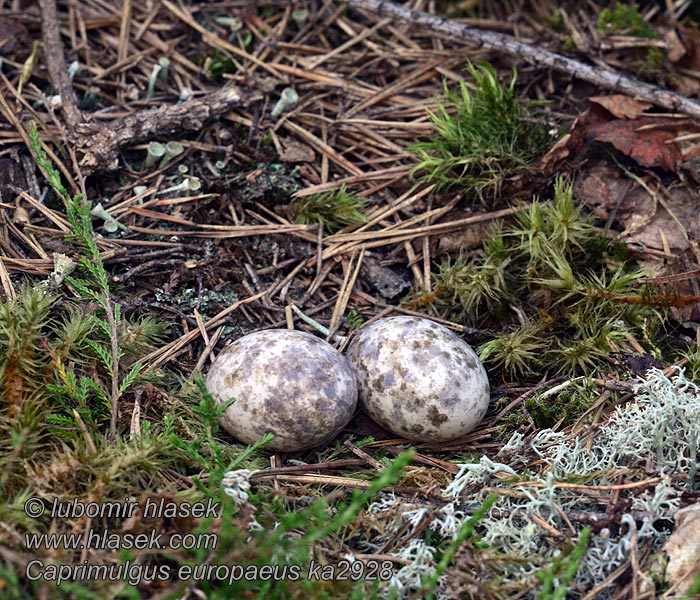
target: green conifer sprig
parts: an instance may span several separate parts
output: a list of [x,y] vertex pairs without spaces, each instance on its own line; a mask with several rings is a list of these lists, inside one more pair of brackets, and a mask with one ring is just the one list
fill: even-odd
[[[91,217],[91,204],[80,195],[73,197],[68,193],[58,173],[44,151],[40,143],[38,130],[35,123],[31,123],[29,129],[31,147],[34,151],[37,164],[43,169],[52,188],[63,200],[66,205],[66,215],[73,228],[70,236],[82,250],[79,260],[79,264],[91,279],[67,276],[66,280],[78,293],[83,301],[96,303],[102,310],[102,319],[98,319],[93,323],[106,336],[107,344],[92,340],[88,345],[108,374],[111,381],[110,400],[111,404],[110,427],[110,436],[112,441],[116,441],[119,401],[124,385],[120,385],[120,375],[119,362],[120,358],[119,329],[122,322],[120,305],[112,302],[112,296],[107,272],[94,236]],[[136,375],[130,375],[129,379],[133,383]]]

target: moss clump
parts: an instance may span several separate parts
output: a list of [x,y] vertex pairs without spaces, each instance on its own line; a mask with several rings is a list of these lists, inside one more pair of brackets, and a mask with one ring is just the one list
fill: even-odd
[[347,226],[354,226],[366,223],[367,219],[362,211],[367,203],[364,199],[350,193],[342,186],[338,191],[304,197],[293,200],[285,210],[296,223],[309,224],[322,223],[325,231],[332,233]]
[[[620,35],[642,38],[658,39],[660,37],[653,29],[640,12],[637,4],[627,5],[619,3],[613,8],[602,9],[598,17],[598,28],[600,32],[605,34]],[[640,76],[647,78],[656,78],[665,79],[662,70],[662,66],[666,58],[666,51],[662,48],[652,46],[648,47],[641,46],[627,51],[625,62],[630,70]]]
[[582,383],[575,382],[559,393],[552,395],[537,394],[524,401],[522,406],[538,429],[567,427],[574,424],[581,415],[587,411],[598,398],[597,390],[590,380],[586,380]]
[[425,303],[414,299],[411,304],[425,307],[458,322],[465,322],[491,331],[492,338],[479,348],[480,356],[491,369],[511,377],[535,377],[545,373],[566,375],[591,374],[608,361],[610,353],[616,350],[616,344],[631,334],[645,340],[644,330],[662,317],[659,307],[665,299],[653,297],[639,281],[643,274],[627,262],[614,261],[607,253],[609,241],[596,232],[592,221],[574,201],[571,186],[558,179],[552,203],[536,200],[518,214],[514,223],[494,232],[481,249],[472,255],[444,261],[435,276],[435,291]]
[[652,77],[660,75],[663,63],[666,58],[666,51],[661,48],[653,47],[646,50],[641,58],[631,62],[630,67],[636,72],[642,76],[647,77]]
[[599,31],[605,33],[609,33],[639,37],[647,37],[656,38],[658,36],[640,13],[639,8],[637,4],[627,5],[619,3],[612,9],[608,8],[603,9],[599,14],[597,23]]
[[[37,160],[57,195],[64,200],[79,264],[74,276],[64,278],[76,298],[69,303],[51,292],[57,278],[19,291],[16,299],[0,300],[0,520],[0,546],[7,549],[0,567],[2,598],[147,598],[169,586],[168,597],[185,597],[194,586],[210,600],[267,595],[271,598],[377,597],[375,584],[362,581],[331,582],[303,578],[310,561],[356,526],[365,505],[387,486],[394,486],[415,454],[411,450],[391,462],[379,477],[347,499],[284,497],[259,485],[251,492],[250,472],[263,466],[256,452],[273,437],[270,433],[246,449],[219,437],[220,417],[226,405],[217,406],[200,377],[185,383],[174,373],[141,369],[151,348],[160,342],[162,327],[155,315],[129,320],[113,297],[108,274],[95,241],[88,201],[70,196],[40,146],[36,127],[29,130]],[[79,509],[108,502],[142,506],[149,500],[163,505],[202,502],[219,512],[205,517],[160,515],[110,509],[91,519],[39,510],[41,500],[47,509],[55,500]],[[76,541],[109,534],[109,541],[124,532],[144,532],[144,528],[158,533],[166,545],[143,552],[112,544],[93,546],[88,562]],[[302,577],[256,577],[259,569],[272,565],[292,566]],[[166,546],[174,532],[201,543]],[[41,540],[44,534],[65,536],[66,543],[56,547]],[[235,565],[247,576],[223,574],[216,565]],[[81,576],[107,564],[112,577]],[[390,580],[394,564],[385,560],[383,579]],[[31,559],[39,562],[32,567],[33,578],[25,568]],[[60,564],[60,573],[41,566]]]
[[498,199],[504,180],[529,171],[551,142],[548,125],[533,118],[530,105],[523,102],[517,97],[515,86],[517,74],[514,69],[509,82],[503,84],[499,81],[495,68],[487,63],[477,67],[470,64],[466,67],[474,81],[471,85],[461,81],[457,92],[448,90],[445,83],[446,103],[438,105],[437,110],[430,113],[434,131],[432,138],[410,146],[421,161],[412,172],[421,174],[426,181],[437,184],[440,191],[458,185],[476,194],[480,201],[490,198]]
[[360,313],[354,309],[350,309],[345,316],[346,321],[348,326],[351,331],[358,329],[366,320],[364,316]]

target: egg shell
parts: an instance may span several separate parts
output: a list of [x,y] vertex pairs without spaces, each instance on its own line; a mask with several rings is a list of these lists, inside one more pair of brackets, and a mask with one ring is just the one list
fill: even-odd
[[276,438],[264,448],[279,451],[292,452],[319,446],[333,439],[352,418],[357,404],[357,386],[353,375],[343,355],[326,342],[306,332],[274,329],[252,333],[238,339],[220,353],[207,375],[206,386],[219,406],[233,397],[237,400],[225,410],[220,423],[233,436],[246,443],[253,443],[270,431]]
[[410,316],[397,316],[380,319],[361,328],[349,346],[346,356],[357,380],[360,405],[373,420],[395,434],[415,441],[432,442],[445,442],[464,436],[476,427],[486,414],[490,396],[490,390],[487,374],[477,355],[468,344],[447,328],[428,319]]

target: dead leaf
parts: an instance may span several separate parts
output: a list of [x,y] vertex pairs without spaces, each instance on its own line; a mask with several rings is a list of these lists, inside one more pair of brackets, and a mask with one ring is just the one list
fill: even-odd
[[[669,197],[665,207],[654,199],[645,189],[629,180],[624,174],[609,164],[603,163],[590,167],[577,190],[577,194],[596,216],[606,222],[612,214],[615,221],[619,222],[624,234],[620,240],[638,249],[659,251],[663,252],[666,247],[675,254],[679,254],[689,248],[688,236],[692,237],[700,235],[700,227],[698,222],[694,200],[690,191],[684,187],[675,187],[668,191]],[[685,230],[678,226],[678,222],[684,225]],[[666,208],[674,212],[672,216]]]
[[664,551],[668,558],[668,563],[666,569],[666,581],[673,586],[676,594],[681,595],[687,594],[695,578],[700,572],[700,504],[693,504],[679,510],[675,516],[676,529],[667,541],[664,547]]
[[545,173],[553,173],[565,158],[575,156],[582,161],[584,151],[591,142],[602,142],[611,144],[620,152],[636,161],[640,166],[661,168],[669,171],[678,172],[684,160],[688,158],[681,149],[681,144],[687,144],[687,140],[696,140],[691,134],[698,134],[698,124],[688,118],[683,120],[640,116],[650,105],[622,95],[591,98],[591,105],[587,111],[576,118],[569,132],[542,157],[539,165]]
[[589,209],[603,222],[607,222],[612,211],[617,211],[624,196],[631,187],[631,182],[623,178],[619,170],[604,162],[592,166],[577,184],[576,194]]
[[700,91],[700,82],[694,74],[700,71],[700,31],[697,25],[685,25],[678,23],[674,23],[672,33],[661,33],[667,46],[667,59],[675,65],[673,86],[675,91],[684,96],[696,96]]
[[577,116],[572,125],[570,131],[554,144],[540,160],[540,166],[542,170],[546,175],[550,175],[558,171],[559,164],[569,156],[580,153],[586,141],[585,137],[588,127],[596,123],[609,121],[610,113],[604,108],[597,104],[592,104],[589,110]]
[[548,175],[555,172],[558,165],[570,155],[571,133],[567,133],[554,144],[541,158],[539,166],[542,171]]
[[683,43],[676,28],[674,27],[664,27],[659,29],[666,47],[666,59],[670,62],[675,64],[687,54],[686,48]]
[[588,131],[589,138],[597,141],[610,143],[621,152],[636,161],[639,165],[647,167],[657,167],[676,172],[682,161],[682,156],[677,144],[672,141],[677,135],[677,126],[665,119],[649,118],[637,118],[629,120],[614,120],[591,127]]
[[696,71],[700,70],[700,30],[697,25],[684,25],[676,22],[675,26],[685,51],[684,57],[677,61],[678,65],[683,67],[692,71]]
[[653,106],[651,103],[639,101],[626,95],[616,94],[605,96],[597,96],[589,98],[590,101],[603,107],[614,116],[620,119],[636,119],[646,110]]

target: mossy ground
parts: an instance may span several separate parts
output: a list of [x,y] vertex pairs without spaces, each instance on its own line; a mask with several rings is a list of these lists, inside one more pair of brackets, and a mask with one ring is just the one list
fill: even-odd
[[[66,54],[78,61],[73,83],[82,110],[99,111],[96,118],[176,104],[188,89],[199,96],[231,81],[251,92],[253,100],[194,133],[172,133],[187,150],[162,169],[144,170],[147,143],[123,147],[119,172],[84,178],[62,126],[43,56],[31,51],[40,34],[35,12],[19,11],[2,23],[16,44],[2,45],[9,107],[1,166],[0,315],[0,596],[10,598],[312,598],[579,597],[590,585],[601,555],[623,543],[631,525],[620,517],[631,505],[669,522],[670,506],[695,492],[673,473],[659,486],[647,482],[651,456],[646,445],[634,459],[605,463],[594,441],[618,407],[635,402],[634,381],[651,366],[685,365],[690,384],[700,377],[700,352],[689,325],[692,294],[674,285],[660,286],[619,238],[622,222],[593,218],[575,185],[592,163],[609,155],[593,145],[551,174],[539,160],[583,109],[591,90],[560,75],[477,54],[457,41],[379,21],[361,11],[302,3],[305,16],[273,2],[248,8],[162,4],[156,13],[133,4],[130,25],[121,7],[80,0],[61,19]],[[477,347],[488,368],[495,400],[485,422],[467,438],[439,446],[404,443],[358,417],[331,445],[292,456],[268,454],[262,443],[245,448],[219,428],[220,411],[201,383],[213,349],[256,328],[302,326],[291,305],[345,336],[377,314],[408,311],[442,319]],[[26,514],[29,498],[51,502],[216,503],[217,517],[59,517]],[[583,25],[552,18],[558,7],[532,3],[529,21],[507,3],[460,3],[457,10],[547,39],[552,47],[567,51],[564,29]],[[123,542],[131,535],[216,535],[216,548],[92,548],[28,546],[27,536],[114,534]],[[647,10],[615,5],[590,22],[603,35],[653,36],[658,24]],[[451,221],[506,210],[478,243],[447,254],[437,245]],[[621,51],[635,71],[658,83],[684,77],[662,56],[654,48]],[[394,277],[414,283],[408,298],[379,298],[358,267],[366,255]],[[75,569],[61,585],[41,577],[32,561],[63,566],[131,566],[131,577],[91,577]],[[372,564],[389,565],[392,577],[314,579],[308,565],[348,566],[349,575],[368,574]],[[649,564],[637,545],[642,566],[611,581],[607,591],[621,598],[636,597],[630,584]],[[301,101],[275,120],[269,112],[289,84],[298,90]],[[569,470],[567,456],[585,463],[589,446],[604,466],[596,472]],[[108,232],[90,210],[98,202],[127,229]],[[626,169],[669,184],[674,174],[641,169],[624,157]],[[264,577],[261,568],[298,566],[301,577]],[[692,440],[681,436],[665,448],[681,463]],[[162,193],[194,177],[202,188]],[[580,500],[606,527],[588,526]],[[206,576],[188,579],[183,573],[194,567],[212,567]],[[30,150],[17,140],[29,140],[31,120],[40,122]],[[247,577],[224,578],[236,564],[250,570]],[[170,75],[151,76],[167,53]],[[233,11],[242,28],[226,18]]]

